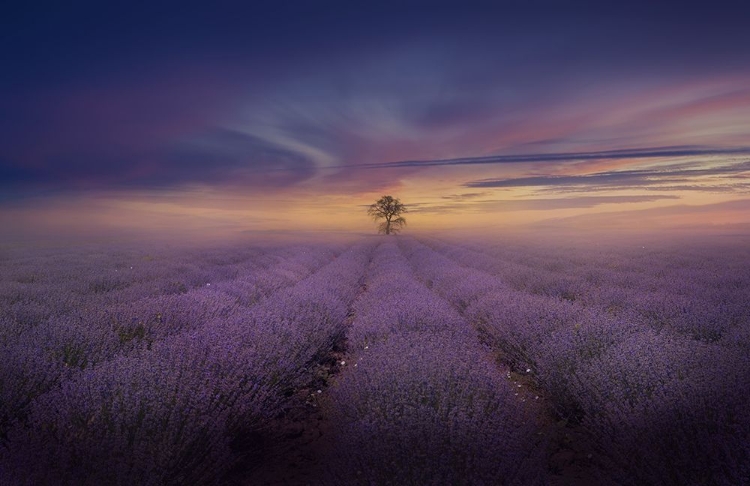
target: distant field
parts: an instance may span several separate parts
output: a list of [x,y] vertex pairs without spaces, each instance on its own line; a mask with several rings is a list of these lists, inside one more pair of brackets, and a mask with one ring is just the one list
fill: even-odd
[[299,242],[195,248],[121,245],[0,249],[0,485],[186,484],[475,485],[615,484],[632,485],[750,485],[750,243],[739,236],[702,241],[613,241],[593,243],[469,240],[384,235],[340,242]]

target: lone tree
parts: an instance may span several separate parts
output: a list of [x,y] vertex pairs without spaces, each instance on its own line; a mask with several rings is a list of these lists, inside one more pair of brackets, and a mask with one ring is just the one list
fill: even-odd
[[376,221],[383,219],[384,221],[379,224],[378,229],[380,233],[389,234],[396,233],[401,230],[406,223],[405,217],[400,216],[408,210],[399,200],[388,195],[382,197],[376,202],[368,207],[368,213]]

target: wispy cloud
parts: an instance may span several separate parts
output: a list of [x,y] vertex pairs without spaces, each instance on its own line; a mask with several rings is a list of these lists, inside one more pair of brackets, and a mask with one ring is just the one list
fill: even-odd
[[[566,162],[592,160],[611,160],[688,157],[696,156],[735,155],[750,155],[750,147],[739,147],[725,148],[694,146],[687,145],[685,146],[677,146],[583,152],[547,153],[509,155],[495,155],[489,156],[426,160],[410,160],[356,165],[357,168],[370,169],[402,168],[407,167],[452,166],[494,164],[547,162]],[[354,167],[352,166],[337,166],[341,167]]]
[[[640,169],[602,172],[582,175],[545,175],[525,177],[490,179],[485,179],[467,182],[463,186],[474,188],[514,188],[519,187],[534,188],[547,187],[559,190],[606,190],[632,188],[640,188],[670,184],[676,187],[682,186],[695,188],[702,187],[692,183],[701,178],[715,176],[728,176],[743,175],[750,171],[750,160],[736,163],[707,168],[697,168],[680,165],[672,165],[665,168]],[[715,190],[716,186],[705,187]]]
[[475,199],[484,196],[488,193],[482,192],[475,192],[474,193],[456,194],[443,196],[440,198],[453,201],[463,201]]
[[680,196],[663,194],[653,195],[632,195],[590,196],[522,199],[491,199],[466,203],[458,201],[444,204],[410,204],[410,212],[415,213],[444,213],[457,211],[464,212],[513,211],[521,210],[542,211],[561,209],[576,209],[591,208],[605,204],[622,204],[652,202],[660,200],[678,200]]

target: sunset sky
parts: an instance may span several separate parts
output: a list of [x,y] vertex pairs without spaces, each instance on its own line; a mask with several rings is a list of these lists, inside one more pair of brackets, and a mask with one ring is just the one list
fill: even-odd
[[374,232],[365,208],[384,193],[400,198],[410,209],[407,230],[496,229],[527,225],[588,226],[621,228],[726,226],[750,228],[750,9],[739,2],[706,2],[698,9],[681,2],[309,2],[255,1],[239,3],[84,3],[18,4],[3,8],[0,33],[0,223],[7,234],[94,234],[98,232],[228,235],[268,231],[308,230]]

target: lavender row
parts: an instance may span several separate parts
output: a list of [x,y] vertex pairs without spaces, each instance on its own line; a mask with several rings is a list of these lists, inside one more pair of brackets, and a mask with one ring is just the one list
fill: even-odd
[[89,248],[78,248],[45,255],[31,249],[29,255],[4,262],[0,269],[3,284],[0,288],[0,301],[7,314],[20,325],[26,327],[43,323],[47,318],[60,316],[85,305],[99,306],[122,302],[128,302],[152,295],[173,294],[183,293],[193,288],[204,286],[212,278],[217,280],[229,278],[227,273],[233,271],[241,273],[262,266],[266,251],[255,248],[240,251],[247,260],[232,264],[212,267],[198,255],[183,251],[169,254],[163,251],[147,253],[141,251],[112,249],[97,252]]
[[[128,300],[120,296],[121,302],[88,301],[89,296],[71,297],[70,308],[65,311],[31,322],[5,315],[1,342],[8,343],[42,323],[46,327],[66,326],[65,322],[73,322],[75,327],[101,328],[123,340],[129,341],[133,337],[146,337],[149,333],[174,332],[204,317],[202,312],[194,313],[195,309],[188,309],[198,303],[198,308],[221,308],[225,312],[227,306],[250,305],[272,292],[295,283],[326,263],[336,255],[330,248],[296,248],[291,253],[288,249],[259,257],[259,262],[236,274],[230,280],[222,279],[220,270],[212,273],[214,278],[197,286],[186,287],[177,292],[155,292]],[[43,301],[47,296],[44,288],[37,289],[37,297]],[[51,306],[44,304],[49,313]],[[29,301],[24,301],[22,306],[27,306]],[[65,282],[54,282],[62,286]]]
[[573,301],[617,315],[626,315],[657,330],[665,328],[703,342],[715,342],[732,333],[733,328],[750,320],[750,299],[745,298],[750,291],[750,254],[741,247],[701,243],[686,247],[674,248],[664,244],[649,246],[638,245],[576,248],[566,247],[519,248],[515,261],[509,259],[507,248],[497,252],[469,250],[463,245],[454,245],[432,239],[427,241],[431,247],[463,265],[489,272],[500,277],[513,288],[535,294]]
[[120,356],[94,368],[87,368],[57,388],[40,396],[31,404],[29,418],[9,431],[9,442],[0,462],[0,472],[17,484],[218,484],[240,455],[253,452],[252,440],[263,428],[264,424],[284,407],[289,390],[309,380],[311,364],[339,338],[344,329],[349,304],[355,298],[369,251],[367,244],[344,253],[311,276],[291,288],[277,292],[258,305],[216,320],[191,332],[173,335],[154,343],[151,349]]
[[638,320],[630,320],[626,314],[615,315],[568,301],[516,291],[507,287],[494,276],[461,266],[413,240],[405,240],[402,246],[422,277],[433,284],[433,289],[464,310],[464,315],[478,326],[487,338],[518,371],[532,373],[562,416],[581,423],[590,433],[605,461],[609,461],[617,481],[623,484],[740,484],[748,475],[750,419],[745,402],[750,393],[750,362],[747,351],[747,325],[735,328],[735,339],[718,344],[701,342],[665,329],[658,331]]
[[390,240],[378,248],[371,266],[366,291],[355,303],[355,317],[347,338],[353,361],[331,390],[326,405],[330,420],[337,425],[330,463],[330,484],[488,484],[543,484],[545,470],[543,463],[544,447],[536,433],[532,403],[522,403],[516,392],[500,373],[470,327],[449,304],[416,281],[398,247]]
[[45,322],[50,318],[60,317],[80,309],[97,308],[120,304],[128,304],[140,299],[156,296],[184,294],[189,291],[231,280],[276,266],[281,270],[295,273],[300,265],[305,266],[318,258],[317,267],[341,250],[337,245],[317,245],[309,247],[289,247],[273,250],[231,247],[221,250],[174,250],[162,249],[152,252],[113,249],[92,253],[92,249],[80,248],[39,255],[40,250],[30,250],[28,255],[19,255],[14,259],[4,261],[0,267],[0,315],[9,325],[0,330],[0,341],[10,334]]
[[0,441],[13,421],[23,418],[30,402],[37,396],[52,389],[82,370],[94,366],[120,354],[143,348],[150,348],[153,343],[166,336],[188,331],[216,319],[222,319],[241,312],[256,301],[305,277],[333,256],[330,250],[324,248],[319,250],[300,248],[296,254],[266,255],[263,264],[271,265],[239,276],[235,279],[191,290],[185,293],[144,298],[129,303],[97,307],[89,303],[81,304],[67,314],[50,318],[42,324],[17,329],[9,324],[5,329],[5,340],[0,343],[0,350],[5,359],[0,373]]

